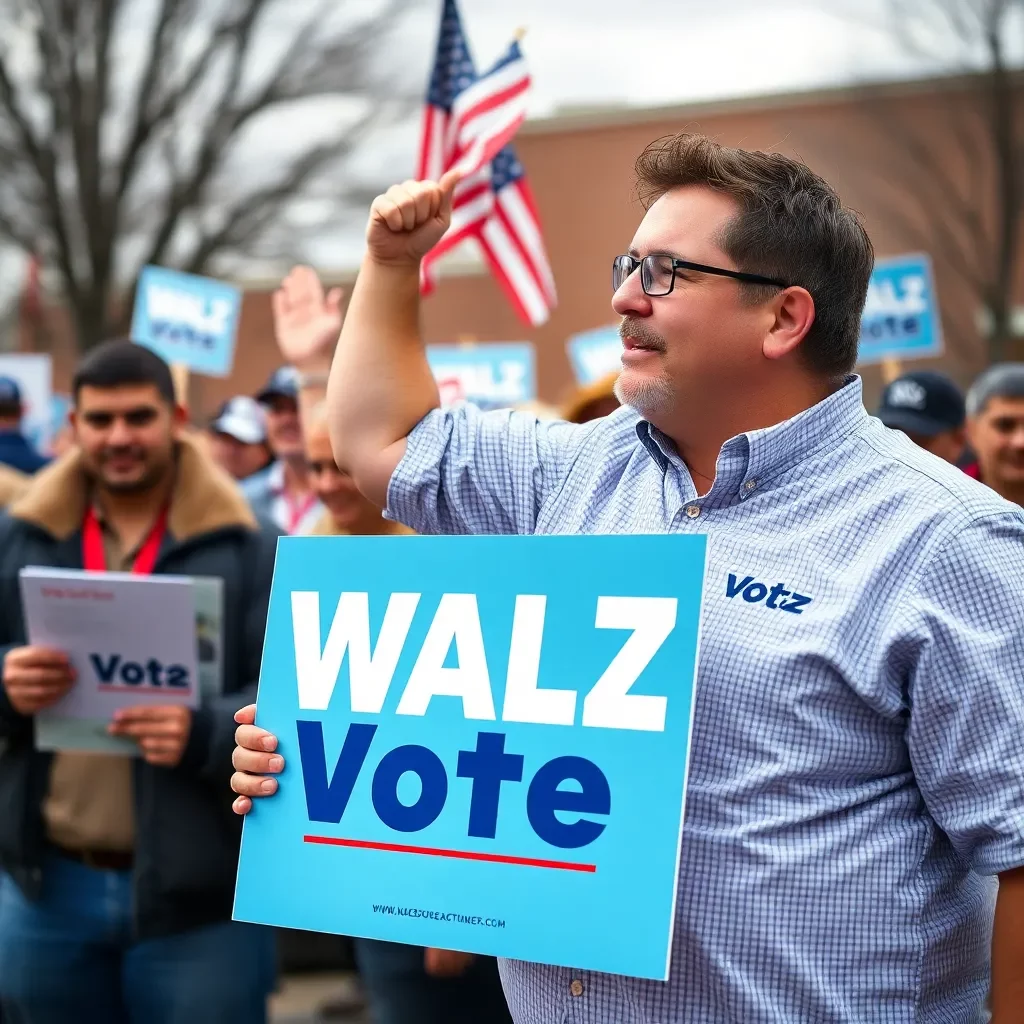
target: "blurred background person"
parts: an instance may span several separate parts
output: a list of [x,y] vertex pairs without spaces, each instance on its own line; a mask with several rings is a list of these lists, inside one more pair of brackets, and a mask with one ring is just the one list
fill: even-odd
[[965,398],[959,388],[949,377],[934,371],[913,371],[900,376],[887,385],[883,393],[877,415],[886,426],[904,432],[915,444],[955,465],[959,464],[964,454],[967,442]]
[[562,406],[560,418],[570,422],[580,424],[606,416],[617,409],[620,404],[614,393],[614,385],[619,373],[614,372],[588,385],[579,387],[573,392]]
[[0,463],[6,464],[23,473],[32,474],[47,464],[49,460],[32,446],[22,432],[22,423],[24,408],[21,389],[17,381],[7,376],[0,376]]
[[980,375],[967,394],[968,438],[977,461],[966,468],[967,472],[987,485],[1009,501],[1024,506],[1024,363],[1005,363],[995,365]]
[[[231,822],[219,791],[230,772],[236,702],[255,697],[278,530],[260,525],[232,481],[190,442],[168,365],[150,349],[122,340],[93,347],[76,370],[73,386],[75,447],[36,477],[0,520],[0,864],[0,999],[7,1022],[41,1024],[262,1022],[274,975],[272,931],[230,920],[240,834]],[[35,749],[35,714],[55,704],[75,681],[66,653],[27,644],[18,589],[19,571],[27,565],[151,574],[211,576],[224,579],[220,694],[205,695],[197,708],[161,704],[159,698],[117,711],[109,732],[135,742],[138,756],[69,750],[51,753]]]
[[306,533],[320,520],[323,509],[312,490],[308,476],[298,406],[298,374],[289,366],[283,366],[274,372],[265,386],[256,396],[256,400],[264,410],[268,443],[274,459],[270,466],[241,483],[243,491],[257,515],[267,519],[290,535]]
[[336,465],[330,443],[324,402],[319,403],[303,421],[309,478],[314,492],[323,507],[323,514],[310,532],[320,536],[345,535],[408,534],[412,532],[400,524],[384,518],[380,509],[361,495],[351,476]]
[[250,396],[237,396],[228,400],[218,411],[209,426],[210,443],[209,448],[212,458],[236,480],[243,481],[270,467],[273,459],[267,440],[266,418],[262,407]]

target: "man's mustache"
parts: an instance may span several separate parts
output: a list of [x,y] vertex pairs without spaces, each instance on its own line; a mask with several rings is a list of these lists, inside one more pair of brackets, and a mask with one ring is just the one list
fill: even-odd
[[656,332],[649,328],[645,322],[636,318],[624,317],[620,323],[619,332],[621,340],[627,337],[633,338],[642,347],[665,353],[667,347],[663,338]]

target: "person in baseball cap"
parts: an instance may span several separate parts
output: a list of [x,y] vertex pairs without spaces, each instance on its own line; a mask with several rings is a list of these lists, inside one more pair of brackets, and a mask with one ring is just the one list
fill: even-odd
[[226,401],[209,425],[212,457],[236,480],[243,480],[264,469],[271,463],[272,458],[268,444],[264,411],[255,400],[247,396],[236,396]]
[[32,474],[47,464],[49,460],[36,450],[22,432],[22,420],[24,413],[24,406],[21,389],[17,380],[8,376],[0,376],[0,462],[24,474]]
[[323,507],[316,497],[307,470],[303,431],[298,408],[299,376],[294,368],[286,365],[274,371],[265,385],[254,397],[265,413],[268,444],[275,460],[270,467],[245,481],[243,490],[255,513],[272,521],[288,534],[306,533],[316,525],[323,512]]
[[964,396],[956,384],[948,377],[938,372],[925,370],[906,373],[889,383],[885,389],[877,415],[886,426],[903,431],[914,443],[953,464],[958,464],[964,454],[966,443],[966,408]]
[[288,399],[297,400],[298,392],[298,375],[296,370],[289,366],[282,366],[274,371],[265,385],[255,396],[256,401],[262,404],[270,404],[274,399],[282,397]]

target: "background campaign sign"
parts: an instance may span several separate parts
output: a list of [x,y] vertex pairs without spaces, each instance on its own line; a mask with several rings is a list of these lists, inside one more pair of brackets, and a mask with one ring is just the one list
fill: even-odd
[[24,409],[22,432],[31,445],[41,452],[48,450],[53,431],[51,416],[52,358],[45,354],[9,353],[0,355],[0,376],[10,377],[17,381],[20,387]]
[[427,357],[440,391],[442,404],[447,405],[460,400],[472,402],[482,408],[508,408],[535,399],[536,393],[535,352],[530,343],[488,344],[427,345]]
[[214,376],[227,376],[231,370],[241,304],[241,289],[222,282],[159,267],[149,266],[143,269],[139,279],[131,331],[133,340],[150,347],[169,363],[188,366],[194,372]]
[[924,254],[911,254],[877,260],[870,280],[860,335],[858,362],[863,365],[891,359],[898,360],[935,356],[943,352],[941,323],[934,285],[930,258]]
[[572,336],[566,343],[567,351],[574,374],[578,383],[585,386],[621,369],[622,344],[618,325],[583,332]]
[[[257,706],[257,724],[277,733],[286,763],[278,794],[255,807],[245,821],[233,916],[239,920],[483,953],[656,979],[666,979],[674,913],[706,542],[704,536],[282,538],[279,544]],[[628,575],[609,571],[628,563]]]
[[53,454],[54,443],[61,431],[69,426],[69,416],[73,407],[73,401],[70,395],[65,393],[55,393],[51,395],[49,410],[49,417],[50,435],[47,449],[48,453]]

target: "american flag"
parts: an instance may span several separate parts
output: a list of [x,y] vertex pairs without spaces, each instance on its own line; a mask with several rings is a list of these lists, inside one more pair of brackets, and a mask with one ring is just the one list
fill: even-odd
[[518,43],[514,42],[489,71],[477,77],[455,1],[445,0],[438,47],[425,108],[417,178],[437,181],[448,170],[457,166],[464,174],[454,194],[451,228],[423,261],[423,291],[428,294],[433,288],[433,266],[442,255],[469,237],[475,238],[496,278],[522,319],[535,326],[545,322],[556,302],[555,286],[532,194],[510,141],[525,117],[530,77]]

